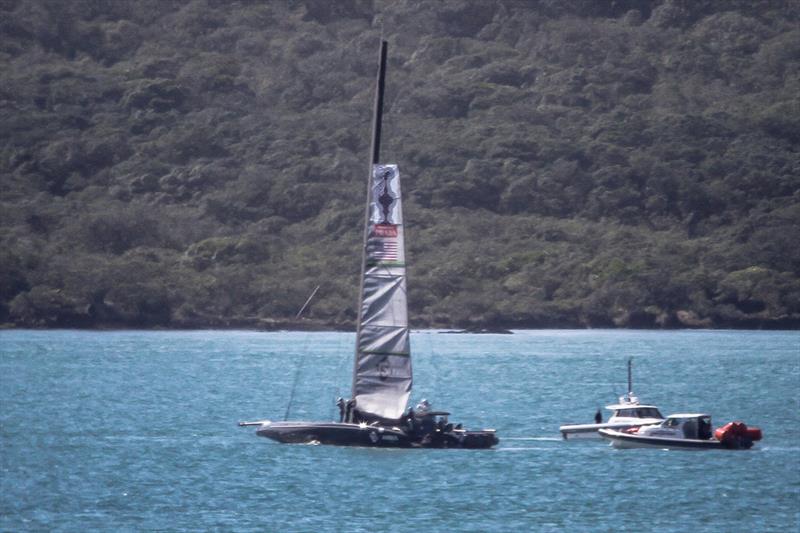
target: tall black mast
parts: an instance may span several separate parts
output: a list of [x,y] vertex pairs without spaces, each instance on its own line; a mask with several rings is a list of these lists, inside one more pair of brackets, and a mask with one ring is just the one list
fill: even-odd
[[379,163],[385,78],[388,45],[387,41],[381,41],[379,60],[379,68],[377,77],[374,103],[372,135],[368,168],[365,219],[362,254],[362,262],[358,306],[358,316],[352,387],[352,396],[355,397],[356,378],[363,307],[363,296],[364,278],[366,267],[366,251],[370,222],[372,195],[371,185],[374,165]]
[[373,123],[371,150],[371,162],[369,171],[370,179],[372,174],[372,165],[379,163],[382,121],[384,90],[388,43],[385,41],[381,41],[379,67],[374,104]]

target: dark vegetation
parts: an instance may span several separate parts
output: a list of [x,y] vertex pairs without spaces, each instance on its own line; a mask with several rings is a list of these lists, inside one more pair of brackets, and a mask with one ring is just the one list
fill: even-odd
[[323,285],[307,320],[344,328],[354,321],[374,71],[382,28],[390,50],[383,161],[399,163],[404,176],[412,317],[417,327],[800,327],[800,1],[668,0],[327,1],[0,0],[0,324],[30,327],[268,327],[288,324],[315,285]]

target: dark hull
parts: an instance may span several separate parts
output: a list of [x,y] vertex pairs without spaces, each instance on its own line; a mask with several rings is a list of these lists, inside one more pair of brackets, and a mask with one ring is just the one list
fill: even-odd
[[481,449],[490,448],[499,442],[493,430],[476,431],[454,430],[446,432],[437,431],[421,438],[413,438],[400,428],[394,427],[345,423],[303,422],[273,422],[264,424],[257,430],[256,434],[283,443],[394,448],[462,448]]
[[610,440],[615,447],[620,448],[648,448],[671,449],[701,450],[710,449],[748,449],[752,447],[753,442],[749,440],[741,440],[733,442],[725,443],[715,439],[688,439],[657,437],[641,436],[633,434],[628,434],[611,430],[600,430],[599,432],[603,438]]

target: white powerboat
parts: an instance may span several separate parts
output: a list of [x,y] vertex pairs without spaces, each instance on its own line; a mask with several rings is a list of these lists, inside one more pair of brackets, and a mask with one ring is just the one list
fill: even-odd
[[564,439],[589,438],[600,438],[599,429],[609,429],[623,431],[630,428],[660,423],[665,419],[656,406],[652,405],[641,404],[638,398],[632,393],[631,358],[628,362],[628,393],[619,398],[619,403],[605,406],[606,409],[613,412],[608,421],[585,424],[569,424],[560,426],[559,430]]
[[620,403],[606,406],[605,408],[612,411],[612,415],[607,422],[603,423],[561,425],[559,429],[564,439],[589,438],[600,438],[599,429],[609,429],[621,431],[631,428],[660,423],[665,420],[656,406],[640,404],[636,396],[629,394],[620,398]]
[[611,441],[612,446],[620,448],[699,449],[750,449],[755,441],[761,440],[762,434],[760,428],[748,427],[743,422],[731,422],[719,428],[712,433],[711,417],[706,414],[673,414],[659,424],[634,428],[622,431],[607,429],[599,430],[599,434],[604,438]]

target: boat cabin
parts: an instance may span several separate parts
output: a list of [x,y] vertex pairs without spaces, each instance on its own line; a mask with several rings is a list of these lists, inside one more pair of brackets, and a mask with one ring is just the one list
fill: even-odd
[[661,425],[662,427],[681,431],[683,438],[692,439],[708,440],[712,438],[712,428],[710,415],[704,414],[675,414],[668,417]]
[[663,420],[664,416],[660,412],[656,406],[649,405],[613,404],[605,407],[613,412],[612,419],[623,418],[642,418]]
[[658,425],[641,427],[637,434],[643,436],[652,436],[681,439],[708,440],[712,438],[712,428],[710,415],[704,414],[673,414]]

